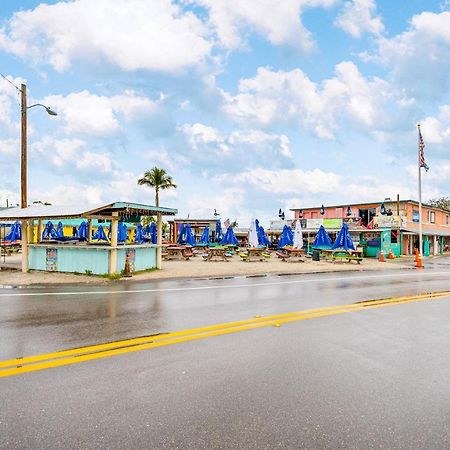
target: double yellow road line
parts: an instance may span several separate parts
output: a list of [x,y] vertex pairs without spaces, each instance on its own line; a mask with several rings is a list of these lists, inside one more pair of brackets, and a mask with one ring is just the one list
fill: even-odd
[[286,323],[364,310],[396,305],[450,297],[450,291],[416,295],[359,302],[355,303],[287,313],[262,317],[257,317],[247,320],[220,324],[175,332],[135,338],[44,354],[8,360],[0,361],[0,377],[4,377],[56,367],[128,353],[211,337],[239,332],[259,328],[273,326],[279,326]]

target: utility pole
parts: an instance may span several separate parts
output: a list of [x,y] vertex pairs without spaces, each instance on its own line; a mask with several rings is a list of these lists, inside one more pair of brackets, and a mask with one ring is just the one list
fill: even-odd
[[27,93],[25,84],[21,84],[21,208],[27,208]]

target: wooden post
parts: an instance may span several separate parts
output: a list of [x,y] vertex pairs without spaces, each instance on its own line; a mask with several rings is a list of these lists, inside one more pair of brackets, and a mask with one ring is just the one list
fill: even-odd
[[112,214],[113,218],[111,222],[111,243],[110,241],[111,248],[109,254],[109,269],[107,273],[112,274],[116,273],[117,269],[117,255],[118,233],[118,228],[119,212],[113,212]]
[[39,219],[38,222],[37,236],[36,243],[39,243],[41,240],[43,230],[42,229],[42,219]]
[[92,219],[88,219],[87,222],[88,231],[87,242],[90,242],[92,234]]
[[21,223],[21,232],[22,238],[21,236],[22,258],[22,271],[23,273],[27,273],[29,269],[29,264],[28,241],[28,221],[26,220],[22,220]]
[[156,267],[157,269],[161,269],[162,265],[162,216],[160,212],[158,212],[157,215],[157,244],[156,263]]
[[21,88],[21,208],[27,208],[27,96],[26,85],[22,83]]

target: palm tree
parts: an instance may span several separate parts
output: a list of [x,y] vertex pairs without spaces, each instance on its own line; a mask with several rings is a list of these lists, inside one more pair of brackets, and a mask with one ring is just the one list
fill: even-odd
[[163,190],[171,188],[177,188],[177,185],[173,183],[172,177],[168,175],[164,169],[156,167],[153,167],[151,170],[144,173],[144,177],[138,180],[138,185],[146,185],[155,189],[155,205],[159,208],[159,189]]

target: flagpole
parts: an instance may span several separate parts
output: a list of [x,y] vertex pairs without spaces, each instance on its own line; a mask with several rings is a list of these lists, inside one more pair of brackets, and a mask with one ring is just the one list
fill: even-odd
[[421,259],[422,257],[423,240],[422,233],[422,205],[421,182],[421,166],[420,143],[420,123],[417,124],[418,132],[418,177],[419,199],[419,253]]

